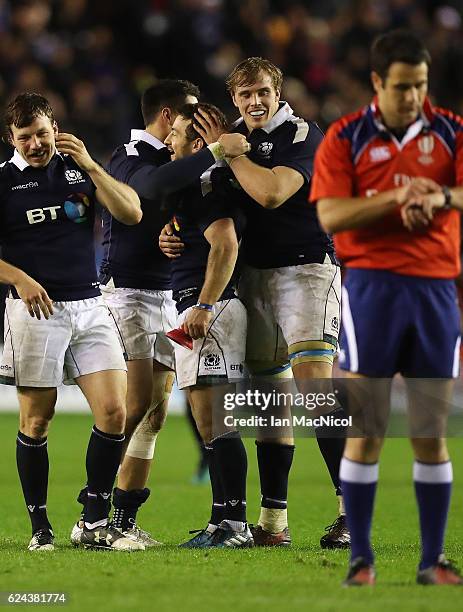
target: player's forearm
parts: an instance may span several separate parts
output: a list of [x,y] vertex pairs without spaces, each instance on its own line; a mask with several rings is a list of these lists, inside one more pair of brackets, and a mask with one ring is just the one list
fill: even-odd
[[213,304],[218,301],[230,280],[232,276],[238,255],[238,243],[226,242],[228,243],[212,245],[209,253],[206,272],[205,279],[199,298],[199,302],[209,304]]
[[96,196],[98,200],[111,214],[115,219],[126,225],[134,225],[140,222],[142,215],[140,200],[136,192],[129,186],[115,179],[105,172],[100,166],[96,165],[94,169],[89,172],[91,178],[96,187]]
[[287,199],[281,192],[281,188],[280,181],[272,169],[262,167],[250,160],[247,156],[244,155],[230,160],[230,167],[243,190],[258,203],[265,208],[272,209],[279,207]]
[[159,199],[184,188],[198,179],[200,175],[215,163],[215,159],[213,154],[209,148],[205,149],[193,155],[177,160],[170,162],[159,167],[146,167],[141,169],[133,174],[129,181],[129,185],[134,188],[141,197],[151,200],[155,200]]
[[230,161],[230,167],[237,180],[246,193],[259,204],[265,208],[278,208],[285,200],[280,196],[278,179],[270,168],[264,168],[254,163],[244,155]]
[[25,272],[1,259],[0,260],[0,283],[15,286],[21,282],[27,275]]
[[341,198],[323,198],[318,201],[317,206],[318,217],[324,231],[331,234],[342,231],[356,229],[366,226],[379,220],[396,209],[400,203],[397,200],[395,190],[391,190],[369,197]]

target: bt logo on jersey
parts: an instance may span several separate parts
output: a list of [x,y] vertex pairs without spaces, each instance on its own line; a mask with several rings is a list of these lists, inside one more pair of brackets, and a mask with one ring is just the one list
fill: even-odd
[[62,206],[48,206],[50,207],[39,208],[33,209],[26,211],[27,217],[29,224],[34,224],[42,222],[48,219],[51,220],[57,220],[57,212]]

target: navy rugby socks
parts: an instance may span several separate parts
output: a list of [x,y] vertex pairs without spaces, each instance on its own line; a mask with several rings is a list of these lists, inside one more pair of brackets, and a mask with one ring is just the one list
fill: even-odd
[[52,529],[47,516],[46,506],[47,496],[49,466],[47,446],[47,438],[33,439],[18,431],[16,451],[17,466],[22,488],[32,527],[32,535],[41,529]]
[[[341,461],[343,456],[345,444],[346,428],[341,426],[335,427],[321,426],[315,428],[315,432],[319,448],[329,472],[337,496],[342,495],[339,473]],[[347,417],[345,412],[341,407],[325,416],[329,417],[331,416],[342,419]]]
[[373,564],[374,556],[370,543],[370,534],[378,476],[378,463],[368,464],[352,461],[344,457],[341,462],[340,477],[344,500],[347,524],[351,537],[351,562],[359,557],[363,558],[367,564]]
[[114,526],[124,531],[128,530],[136,525],[136,518],[139,508],[148,498],[150,494],[150,490],[148,488],[140,489],[135,489],[127,491],[115,487],[113,493],[113,507],[114,505],[113,522]]
[[100,431],[97,427],[93,426],[88,446],[86,460],[88,495],[84,518],[87,527],[97,524],[102,525],[109,515],[111,504],[111,493],[122,456],[123,442],[125,438],[124,434],[111,434]]
[[223,520],[235,521],[245,523],[246,521],[246,493],[247,459],[246,451],[244,445],[238,432],[234,431],[220,436],[211,441],[210,445],[213,449],[215,467],[219,470],[223,491],[223,499],[225,506],[223,509]]
[[416,496],[418,504],[422,547],[422,556],[418,569],[423,570],[437,563],[439,555],[443,552],[444,538],[451,494],[453,476],[452,471],[452,465],[450,461],[436,464],[430,464],[414,461],[413,476]]
[[224,493],[221,480],[219,467],[217,464],[217,458],[213,447],[209,445],[205,445],[205,450],[207,454],[211,487],[212,495],[212,499],[211,516],[209,521],[209,525],[219,525],[223,518],[223,512],[225,507],[224,498]]
[[283,510],[287,508],[288,479],[294,455],[295,445],[262,442],[256,441],[258,465],[259,471],[261,491],[261,506],[264,508]]

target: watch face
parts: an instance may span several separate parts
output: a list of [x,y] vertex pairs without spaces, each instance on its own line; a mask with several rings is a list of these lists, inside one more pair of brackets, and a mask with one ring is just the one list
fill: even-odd
[[452,200],[452,198],[450,190],[448,186],[443,186],[442,189],[445,199],[443,209],[447,209],[451,208]]

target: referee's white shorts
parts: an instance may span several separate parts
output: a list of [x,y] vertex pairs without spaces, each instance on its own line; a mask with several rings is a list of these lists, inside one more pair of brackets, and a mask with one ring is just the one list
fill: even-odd
[[174,346],[165,334],[176,326],[176,312],[175,303],[172,298],[172,290],[152,290],[125,288],[116,288],[110,285],[100,286],[106,304],[114,317],[123,350],[127,360],[147,359],[151,358],[174,370]]
[[126,370],[125,362],[113,319],[101,296],[82,300],[53,302],[54,314],[47,320],[43,317],[39,320],[30,316],[26,306],[22,300],[8,297],[6,300],[4,334],[4,348],[2,362],[0,369],[0,381],[7,384],[30,387],[57,387],[64,382],[70,384],[80,376],[107,370]]
[[[227,299],[214,304],[212,321],[206,337],[193,341],[193,351],[175,344],[176,370],[177,382],[179,389],[196,385],[210,385],[243,378],[247,322],[246,311],[239,298]],[[181,325],[192,308],[188,308],[180,314],[177,320],[177,328]]]

